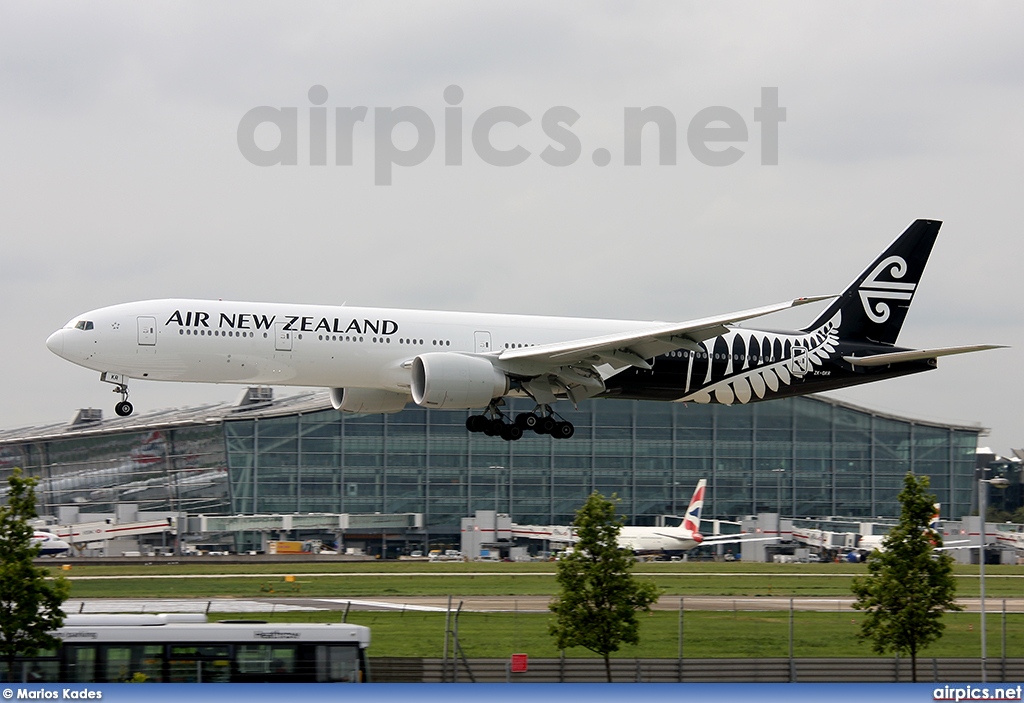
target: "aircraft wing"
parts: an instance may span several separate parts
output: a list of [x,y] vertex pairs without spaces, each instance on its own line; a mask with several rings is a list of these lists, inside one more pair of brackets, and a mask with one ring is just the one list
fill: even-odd
[[745,537],[741,535],[716,535],[712,536],[706,536],[701,543],[702,545],[717,544],[727,544],[744,543],[758,541],[777,541],[781,538],[779,536],[769,537]]
[[1001,348],[1005,348],[1005,345],[974,345],[968,346],[903,351],[879,354],[862,357],[850,356],[843,356],[844,360],[855,366],[873,367],[887,365],[895,363],[923,360],[945,356]]
[[[757,541],[764,541],[779,540],[779,536],[769,537],[746,537],[742,535],[736,534],[734,535],[719,535],[705,536],[699,543],[700,545],[742,543]],[[658,537],[670,539],[677,541],[697,541],[690,537],[682,537],[678,535],[654,532],[652,534]]]
[[677,541],[695,541],[691,537],[687,537],[677,534],[654,532],[652,532],[651,535],[661,538],[666,539]]
[[[979,548],[979,545],[969,545],[965,543],[972,541],[970,540],[955,540],[957,541],[944,542],[944,547],[937,547],[932,551],[942,551],[964,549]],[[952,545],[961,545],[959,546],[950,546]]]
[[726,333],[726,325],[811,303],[836,297],[831,295],[799,298],[777,304],[679,323],[669,323],[644,329],[585,339],[501,351],[496,357],[503,362],[519,362],[531,367],[548,368],[584,363],[593,365],[608,364],[617,370],[630,366],[646,369],[652,368],[646,359],[680,348],[696,350],[698,342]]

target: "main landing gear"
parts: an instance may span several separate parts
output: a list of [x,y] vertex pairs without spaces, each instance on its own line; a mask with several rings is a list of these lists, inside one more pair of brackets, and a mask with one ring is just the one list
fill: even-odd
[[132,403],[128,402],[129,392],[127,384],[128,377],[120,374],[101,373],[101,381],[115,385],[113,392],[121,394],[122,400],[115,405],[115,413],[121,417],[126,417],[131,415],[134,409]]
[[489,436],[498,436],[507,441],[515,441],[522,438],[524,432],[531,430],[537,434],[548,434],[557,439],[568,439],[574,435],[574,426],[570,422],[558,419],[548,405],[538,406],[535,412],[517,414],[513,421],[509,421],[508,417],[492,403],[482,415],[470,415],[466,422],[466,428],[471,432],[481,432]]

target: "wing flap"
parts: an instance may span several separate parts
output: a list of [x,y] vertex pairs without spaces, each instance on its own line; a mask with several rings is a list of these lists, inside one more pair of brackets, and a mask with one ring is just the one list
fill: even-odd
[[926,360],[939,357],[1000,348],[1005,348],[1005,345],[972,345],[968,346],[903,351],[878,354],[864,357],[844,356],[843,359],[854,366],[872,367],[888,365],[896,363]]

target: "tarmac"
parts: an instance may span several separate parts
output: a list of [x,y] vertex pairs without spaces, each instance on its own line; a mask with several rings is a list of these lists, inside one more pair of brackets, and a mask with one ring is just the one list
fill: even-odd
[[[431,596],[369,599],[284,597],[165,599],[159,598],[137,599],[71,599],[64,606],[65,613],[130,613],[192,612],[247,613],[356,610],[444,612],[449,608],[472,612],[516,612],[531,613],[548,612],[549,596],[498,596],[442,597]],[[784,611],[791,610],[809,612],[858,612],[852,609],[854,598],[798,598],[776,597],[738,598],[707,596],[668,596],[660,599],[653,609],[665,611],[691,610],[722,611]],[[1024,598],[988,598],[985,603],[987,613],[1024,613]],[[980,612],[980,598],[964,598],[957,601],[968,612]]]

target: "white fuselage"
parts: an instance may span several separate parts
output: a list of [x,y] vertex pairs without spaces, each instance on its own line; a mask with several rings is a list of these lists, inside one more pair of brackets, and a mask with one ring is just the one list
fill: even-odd
[[673,528],[665,527],[659,528],[636,526],[624,526],[619,533],[618,542],[620,547],[640,553],[671,551],[687,551],[695,548],[701,544],[703,537],[698,538],[694,533],[681,527]]
[[66,553],[70,548],[69,544],[52,533],[41,531],[35,531],[31,539],[32,544],[39,545],[39,554],[42,556],[51,556]]
[[420,354],[438,351],[484,353],[596,336],[656,326],[660,323],[575,318],[270,303],[167,299],[128,303],[95,310],[74,319],[47,339],[47,346],[58,355],[84,367],[137,379],[171,381],[386,389],[406,393],[410,385],[409,361]]

